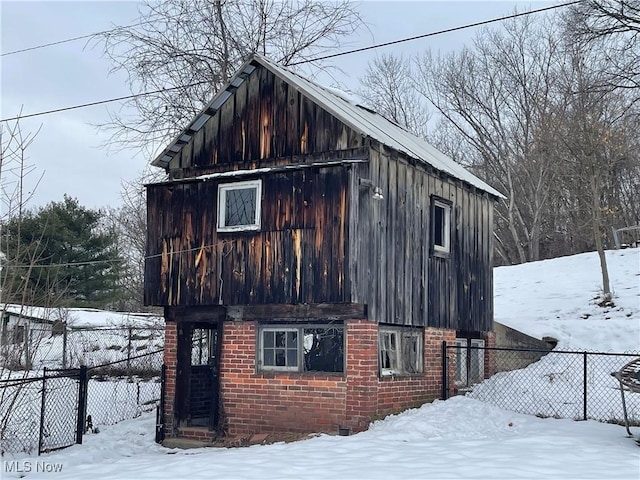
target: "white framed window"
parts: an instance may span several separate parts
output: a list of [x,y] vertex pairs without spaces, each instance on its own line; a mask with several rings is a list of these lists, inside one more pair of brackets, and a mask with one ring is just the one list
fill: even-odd
[[298,329],[294,328],[289,328],[279,327],[277,328],[262,328],[261,333],[260,365],[263,370],[298,371],[299,344],[298,337]]
[[380,327],[379,334],[379,356],[380,376],[405,375],[410,375],[423,373],[423,332],[419,329],[404,327]]
[[261,180],[253,180],[251,181],[245,181],[218,185],[218,215],[217,230],[222,232],[229,231],[260,230],[260,210],[262,184]]
[[258,357],[258,369],[265,371],[310,372],[340,373],[344,372],[344,329],[342,325],[284,325],[282,326],[267,326],[259,328]]
[[432,240],[432,246],[434,253],[448,254],[450,252],[451,222],[451,204],[443,200],[436,198],[432,198]]
[[484,378],[484,350],[485,342],[481,339],[475,339],[457,338],[455,343],[457,347],[456,350],[456,368],[455,381],[458,386],[470,386],[482,382]]

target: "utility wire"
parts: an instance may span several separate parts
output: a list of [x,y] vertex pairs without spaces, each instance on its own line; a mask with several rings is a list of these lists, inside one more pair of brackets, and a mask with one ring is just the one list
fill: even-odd
[[[150,23],[152,23],[156,20],[146,20],[144,21],[122,26],[118,26],[111,29],[66,39],[24,48],[0,54],[0,56],[8,56],[44,48],[57,45],[90,38],[106,34],[127,28],[144,25]],[[172,19],[177,17],[168,17]]]
[[[92,261],[60,263],[54,264],[19,264],[13,265],[5,260],[5,265],[14,268],[49,268],[75,266],[80,266],[104,263],[122,263],[124,259],[116,259],[109,259]],[[144,256],[143,259],[148,259],[161,257],[164,255],[169,255],[169,256],[197,251],[204,249],[210,249],[236,242],[236,240],[224,240],[217,243],[205,245],[202,246],[156,254]]]
[[373,45],[352,50],[323,56],[288,64],[287,66],[294,66],[328,59],[344,55],[356,53],[369,50],[425,38],[461,30],[489,24],[532,14],[556,9],[584,2],[584,0],[577,0],[570,2],[551,6],[525,12],[517,13],[511,15],[459,26],[406,38]]
[[[304,60],[288,64],[287,66],[294,66],[337,57],[411,41],[484,25],[560,8],[580,3],[586,0],[577,0],[570,2],[542,8],[487,20],[411,37],[337,53]],[[139,97],[201,85],[209,82],[205,81],[201,81],[186,85],[173,87],[108,99],[65,107],[23,115],[0,119],[0,122],[5,122],[45,115],[71,110],[131,99]]]
[[102,104],[131,99],[143,96],[176,90],[179,89],[188,88],[206,83],[208,81],[199,81],[201,82],[196,82],[182,86],[170,87],[147,92],[145,92],[109,99],[71,106],[58,108],[56,109],[23,115],[20,115],[0,120],[0,122],[4,122],[23,119],[32,117],[45,115],[70,110],[94,106]]

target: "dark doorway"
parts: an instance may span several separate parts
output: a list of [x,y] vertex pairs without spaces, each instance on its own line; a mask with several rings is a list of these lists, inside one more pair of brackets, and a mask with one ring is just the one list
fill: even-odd
[[179,330],[178,349],[178,373],[176,397],[176,410],[179,426],[208,427],[213,430],[218,426],[219,374],[219,358],[221,334],[219,326],[205,323],[184,323]]

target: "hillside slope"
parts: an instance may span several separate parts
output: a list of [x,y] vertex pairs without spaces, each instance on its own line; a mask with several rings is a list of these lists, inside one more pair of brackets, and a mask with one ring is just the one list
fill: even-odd
[[565,349],[572,348],[590,350],[622,352],[640,350],[640,248],[606,251],[611,285],[614,295],[615,307],[605,308],[597,306],[596,300],[601,290],[602,281],[597,253],[593,252],[512,266],[494,268],[494,296],[495,320],[537,338],[549,336],[559,340],[558,348]]

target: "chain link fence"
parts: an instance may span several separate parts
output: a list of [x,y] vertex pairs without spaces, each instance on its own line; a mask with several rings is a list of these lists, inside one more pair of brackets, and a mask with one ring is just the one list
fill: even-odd
[[[611,375],[634,358],[639,357],[640,352],[620,353],[502,348],[496,347],[445,345],[447,366],[442,369],[445,373],[444,384],[449,386],[448,390],[490,403],[505,409],[541,417],[565,418],[578,420],[587,419],[620,424],[625,424],[619,382]],[[640,394],[631,393],[626,396],[629,421],[633,425],[640,425]]]
[[88,368],[88,391],[86,409],[86,417],[91,429],[98,429],[102,425],[111,425],[127,419],[135,418],[146,412],[154,410],[160,401],[161,377],[163,353],[161,349],[121,360]]
[[[9,331],[4,329],[0,351],[0,365],[12,370],[23,369],[39,371],[43,368],[78,368],[82,366],[91,367],[133,358],[163,348],[164,340],[164,326],[88,327],[75,327],[64,324],[53,325],[40,323],[25,323]],[[144,365],[140,362],[134,362],[136,366],[159,371],[161,365]]]
[[137,355],[127,355],[122,359],[106,363],[69,369],[51,369],[44,367],[40,375],[29,371],[2,371],[3,377],[0,381],[0,431],[1,453],[42,453],[81,443],[85,433],[99,433],[101,425],[112,425],[124,420],[138,417],[144,412],[155,410],[160,400],[162,360],[162,348]]

